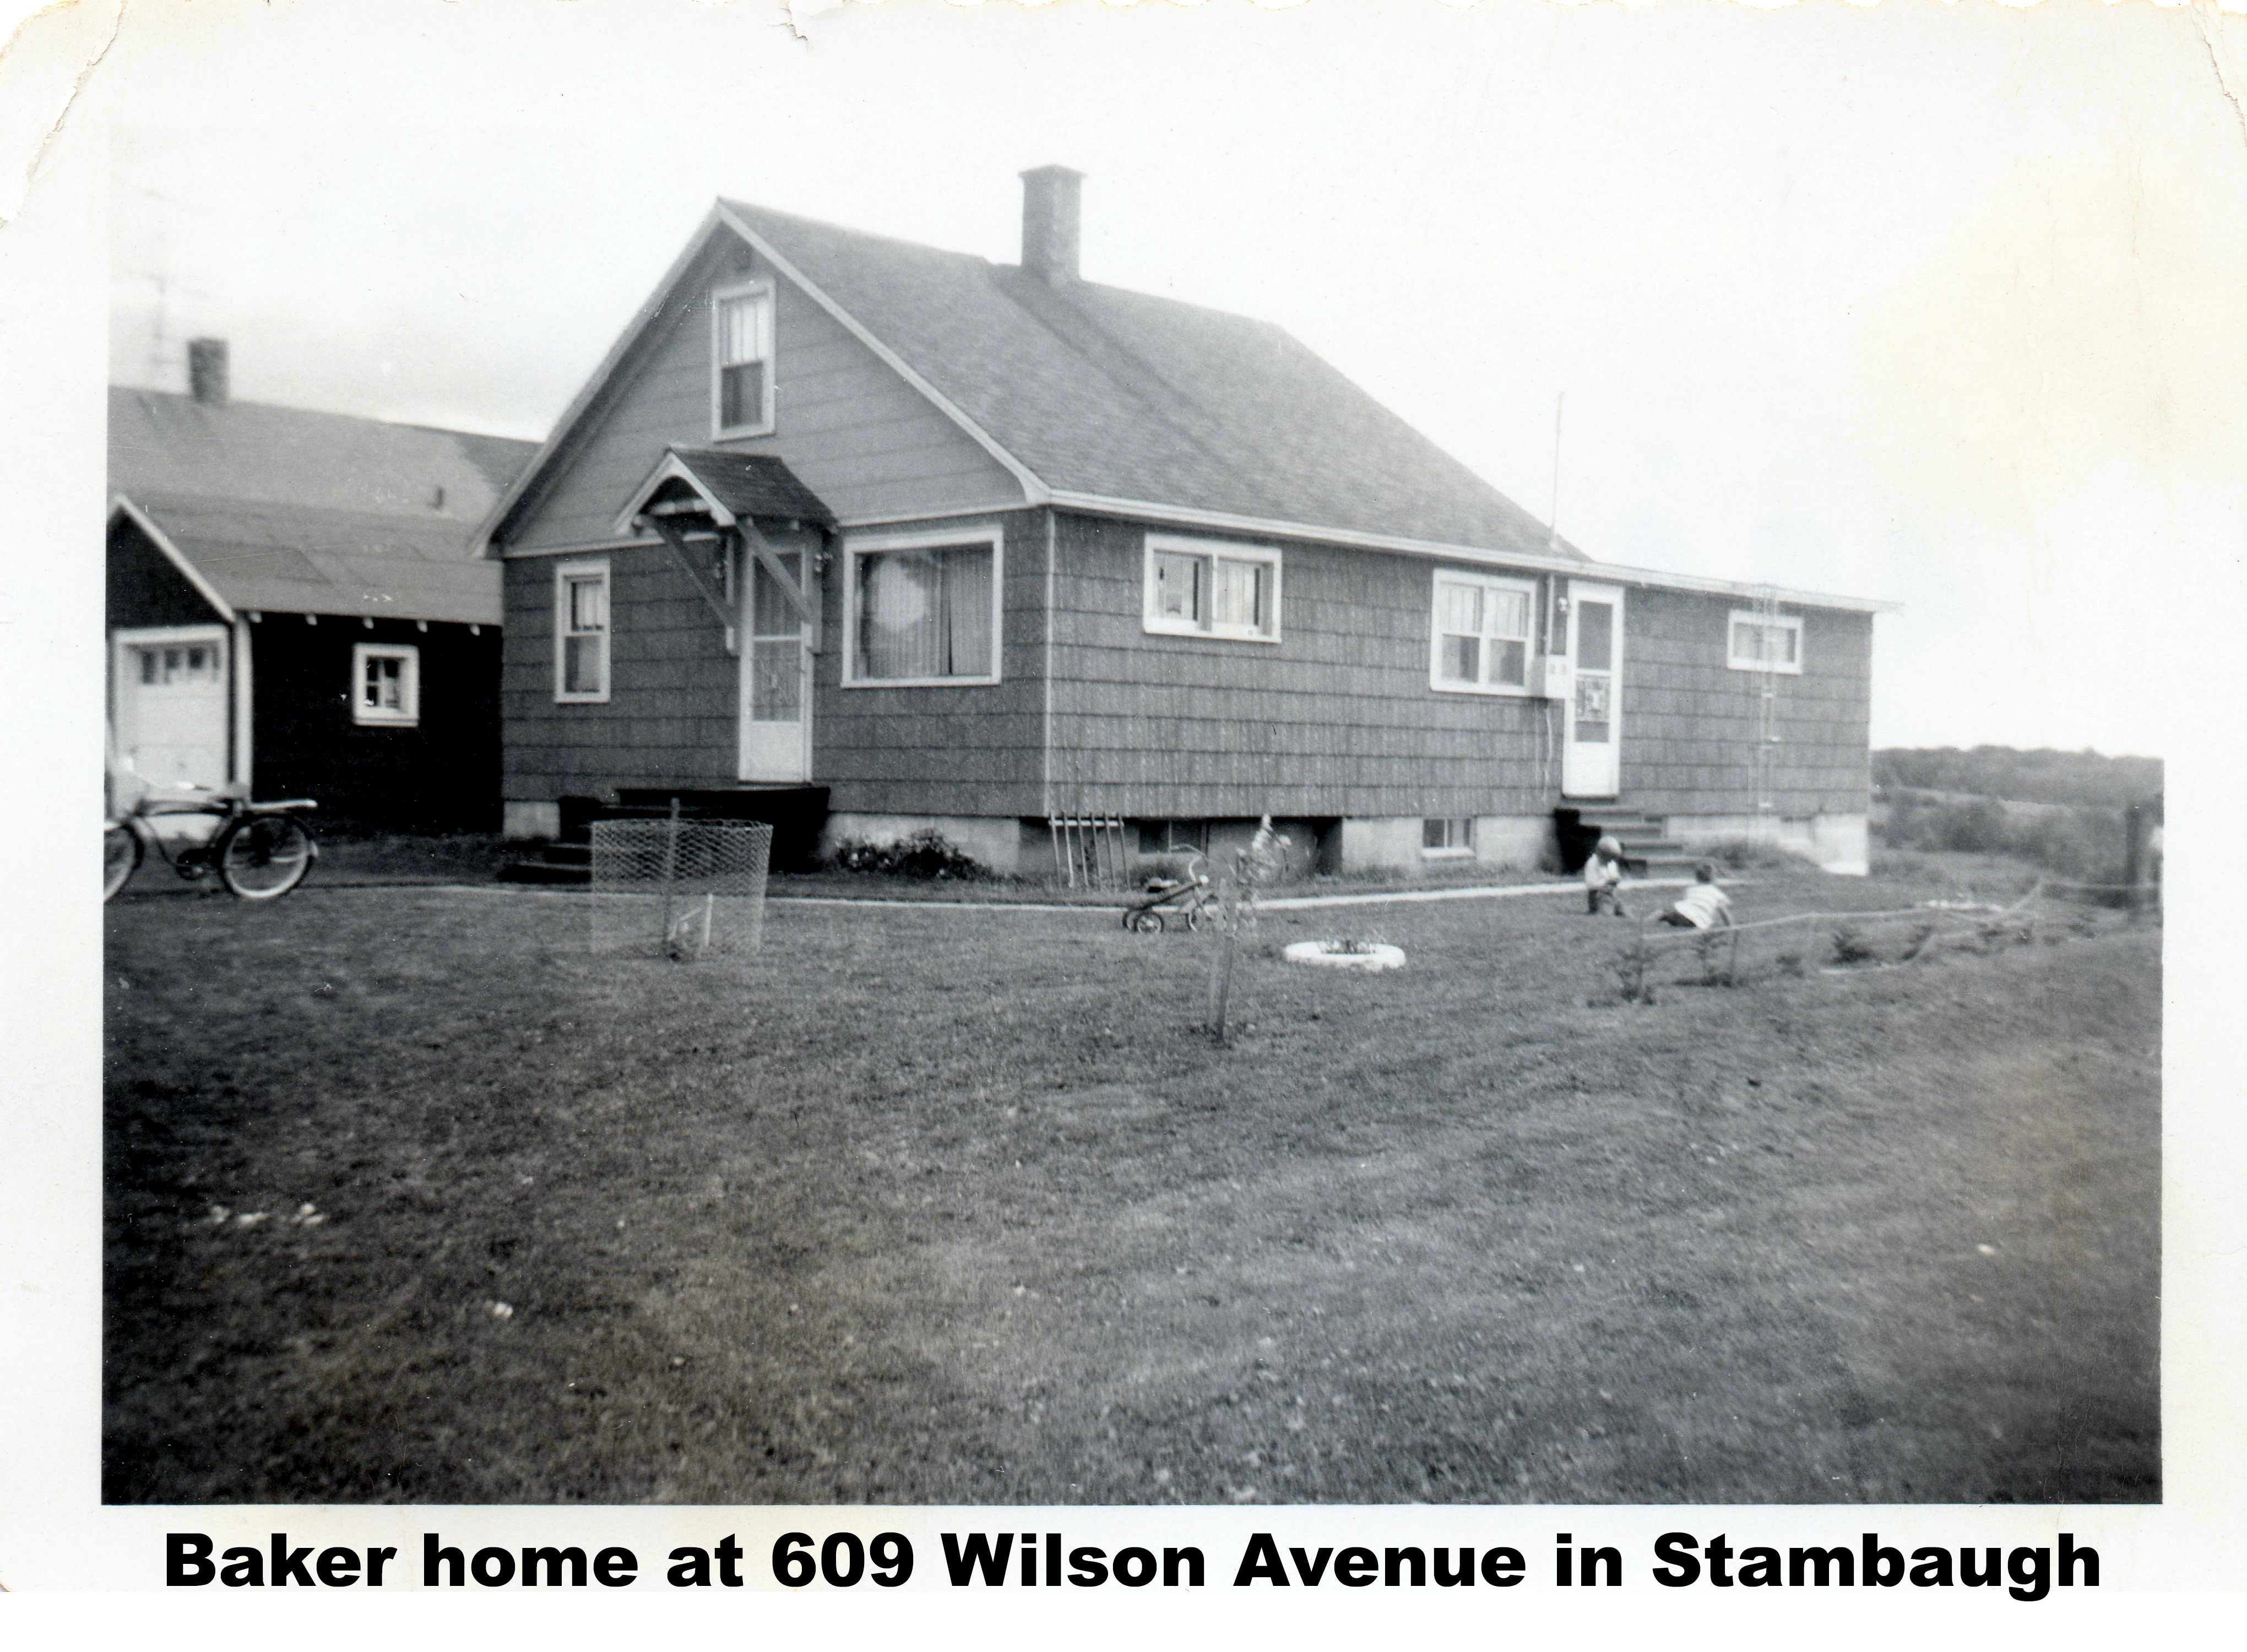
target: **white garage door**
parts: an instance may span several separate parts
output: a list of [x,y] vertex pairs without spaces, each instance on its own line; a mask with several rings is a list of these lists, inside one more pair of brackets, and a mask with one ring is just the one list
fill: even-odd
[[116,713],[118,746],[140,775],[154,784],[219,787],[228,780],[228,717],[229,695],[225,631],[217,626],[120,632],[116,639]]

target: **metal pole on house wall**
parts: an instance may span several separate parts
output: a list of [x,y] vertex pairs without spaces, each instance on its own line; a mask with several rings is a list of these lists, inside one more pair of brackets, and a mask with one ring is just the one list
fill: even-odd
[[1565,393],[1564,389],[1556,394],[1555,430],[1551,507],[1548,518],[1549,548],[1557,550],[1560,538],[1558,531],[1558,493],[1561,472],[1561,432]]

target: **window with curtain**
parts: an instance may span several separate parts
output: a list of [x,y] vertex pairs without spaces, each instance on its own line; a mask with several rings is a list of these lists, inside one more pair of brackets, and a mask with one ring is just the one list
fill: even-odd
[[998,673],[995,654],[997,548],[989,542],[857,550],[851,553],[854,618],[850,676],[853,682],[937,683],[951,679],[993,680]]
[[564,563],[557,568],[556,630],[557,638],[556,699],[558,702],[600,702],[609,699],[610,676],[609,568],[606,563]]
[[1431,675],[1433,687],[1457,691],[1512,692],[1526,690],[1533,638],[1535,587],[1528,583],[1444,570],[1434,576]]

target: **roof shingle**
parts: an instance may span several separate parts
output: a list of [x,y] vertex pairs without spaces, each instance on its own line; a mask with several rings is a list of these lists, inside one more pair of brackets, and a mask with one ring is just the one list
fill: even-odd
[[1322,529],[1543,555],[1554,549],[1547,528],[1380,404],[1282,329],[1267,322],[1087,282],[1053,287],[1020,269],[728,201],[721,210],[779,255],[1048,487],[1059,492],[1240,515]]

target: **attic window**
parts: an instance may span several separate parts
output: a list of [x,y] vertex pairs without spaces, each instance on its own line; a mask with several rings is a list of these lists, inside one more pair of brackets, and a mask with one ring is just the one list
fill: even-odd
[[718,290],[713,296],[713,433],[717,440],[768,433],[774,429],[774,290],[768,282]]
[[1281,558],[1278,550],[1263,547],[1151,533],[1146,536],[1144,626],[1145,631],[1279,642]]

